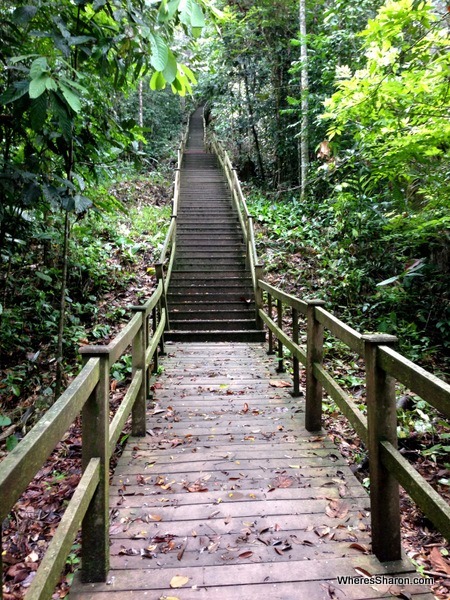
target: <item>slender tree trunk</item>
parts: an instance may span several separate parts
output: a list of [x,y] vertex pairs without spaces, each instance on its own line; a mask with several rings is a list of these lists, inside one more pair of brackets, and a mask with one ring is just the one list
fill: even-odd
[[[59,304],[59,315],[57,345],[56,359],[55,398],[57,400],[62,390],[64,351],[63,353],[64,328],[66,317],[66,293],[68,273],[69,244],[70,228],[70,219],[69,210],[65,209],[63,244],[61,263],[62,271]],[[70,140],[65,163],[66,178],[69,182],[73,182],[73,173],[75,160],[74,153],[74,132],[72,123],[72,135]],[[76,70],[78,66],[78,47],[76,47],[72,60],[72,66]],[[80,7],[78,7],[77,21],[75,30],[78,34],[80,19]]]
[[[138,87],[139,103],[139,108],[138,123],[141,129],[142,128],[143,128],[144,123],[143,112],[143,84],[142,77],[139,81]],[[139,148],[141,152],[143,149],[143,145],[141,140],[139,143]]]
[[306,0],[300,0],[299,11],[300,30],[301,44],[300,48],[301,62],[301,112],[302,116],[301,123],[301,129],[299,143],[300,174],[301,198],[304,199],[307,192],[307,180],[309,163],[308,120],[308,67],[307,44],[306,36],[307,32],[306,25]]
[[56,370],[55,393],[55,401],[59,396],[62,390],[63,368],[63,359],[64,355],[63,350],[64,331],[66,308],[66,295],[68,268],[69,237],[70,233],[70,222],[69,211],[66,209],[65,214],[63,241],[62,266],[61,287],[60,291],[59,310],[58,335],[57,342],[57,363]]
[[250,88],[248,80],[248,75],[245,68],[242,69],[245,88],[246,97],[248,110],[250,119],[251,130],[254,141],[256,153],[257,155],[258,167],[261,179],[263,182],[265,179],[265,174],[261,152],[260,147],[258,135],[256,128],[255,123],[254,111],[250,93]]

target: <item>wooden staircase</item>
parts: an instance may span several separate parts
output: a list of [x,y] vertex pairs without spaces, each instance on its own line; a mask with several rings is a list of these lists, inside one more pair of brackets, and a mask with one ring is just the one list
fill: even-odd
[[246,264],[246,250],[238,217],[232,205],[230,192],[216,155],[206,152],[204,145],[203,109],[199,109],[192,115],[180,176],[180,194],[177,221],[176,248],[175,260],[167,296],[170,328],[165,339],[172,341],[216,341],[262,342],[265,338],[265,333],[257,328],[254,297],[251,276]]

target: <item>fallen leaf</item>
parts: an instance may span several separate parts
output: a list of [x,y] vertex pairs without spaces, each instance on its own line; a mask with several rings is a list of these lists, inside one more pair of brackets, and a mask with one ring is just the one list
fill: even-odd
[[184,586],[189,582],[189,578],[184,576],[177,575],[172,578],[170,582],[170,586],[172,589],[176,589],[180,588]]
[[430,552],[429,559],[432,565],[434,570],[445,573],[450,576],[450,563],[445,560],[438,547],[433,547]]
[[289,382],[282,380],[270,380],[269,383],[269,385],[273,387],[280,388],[291,387],[291,385]]
[[362,575],[366,577],[372,577],[372,574],[366,570],[360,567],[355,567],[355,571],[360,575]]
[[341,500],[332,500],[327,506],[325,510],[326,514],[331,518],[342,519],[346,517],[349,511],[349,508],[347,504]]
[[394,596],[403,600],[412,600],[412,598],[411,594],[405,591],[398,586],[393,585],[389,589],[389,593]]
[[314,533],[320,537],[324,537],[330,534],[331,530],[330,527],[322,526],[320,527],[318,527],[314,528]]
[[251,551],[247,551],[238,555],[239,558],[243,559],[250,558],[253,554],[253,552]]
[[369,554],[369,550],[367,546],[355,542],[350,544],[349,548],[355,549],[366,554]]
[[177,556],[177,560],[180,561],[181,561],[187,546],[187,536],[184,540],[179,552],[178,552]]
[[34,563],[38,561],[39,559],[39,555],[34,551],[27,556],[26,555],[25,562],[28,563]]

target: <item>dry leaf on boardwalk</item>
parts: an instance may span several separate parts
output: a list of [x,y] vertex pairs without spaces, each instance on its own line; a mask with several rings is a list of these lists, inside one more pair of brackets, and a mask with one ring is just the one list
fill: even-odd
[[270,380],[269,383],[270,386],[278,388],[292,387],[291,383],[288,382],[283,380]]
[[331,518],[342,519],[346,517],[349,511],[349,507],[346,503],[340,500],[332,500],[327,506],[325,510],[326,514]]
[[349,544],[349,548],[355,549],[365,554],[369,554],[370,553],[368,547],[362,544],[356,542]]
[[177,575],[172,578],[170,582],[170,586],[172,589],[176,589],[180,588],[184,586],[189,582],[189,578],[185,576],[183,576]]

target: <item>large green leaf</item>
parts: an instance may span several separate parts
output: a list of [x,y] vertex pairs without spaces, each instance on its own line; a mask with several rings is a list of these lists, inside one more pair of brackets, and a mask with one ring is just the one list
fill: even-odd
[[163,71],[167,64],[169,56],[169,49],[164,40],[157,34],[151,34],[150,38],[152,54],[151,59],[151,64],[153,68],[157,71]]
[[35,6],[29,5],[25,5],[15,9],[13,15],[13,21],[20,25],[26,25],[36,14],[39,9]]
[[29,90],[29,81],[25,80],[23,81],[19,81],[14,83],[14,85],[7,89],[4,93],[0,95],[0,104],[7,104],[15,101],[25,95]]
[[173,51],[169,51],[168,61],[163,73],[165,80],[169,83],[173,82],[177,74],[177,62],[172,52]]
[[31,80],[29,84],[29,95],[31,99],[37,98],[41,95],[46,91],[47,87],[46,88],[47,80],[51,78],[47,75],[43,74],[39,77]]
[[158,91],[165,88],[167,82],[162,72],[156,71],[153,75],[150,81],[150,88],[155,91]]
[[30,110],[30,121],[32,129],[37,132],[41,130],[45,122],[47,115],[47,95],[41,94],[40,96],[32,100]]
[[178,9],[180,4],[180,0],[164,0],[161,5],[159,12],[158,18],[160,22],[166,22],[171,20],[174,16]]
[[191,15],[190,21],[193,28],[203,28],[205,25],[205,20],[203,12],[200,6],[194,2],[192,2]]
[[59,86],[64,97],[69,106],[76,112],[80,112],[81,108],[81,104],[80,97],[72,90],[64,84],[60,82]]
[[197,84],[197,80],[194,74],[190,68],[185,65],[181,65],[181,71],[193,85]]
[[48,72],[48,65],[46,57],[39,57],[32,62],[30,69],[30,75],[31,79],[35,79],[39,77],[44,73]]

